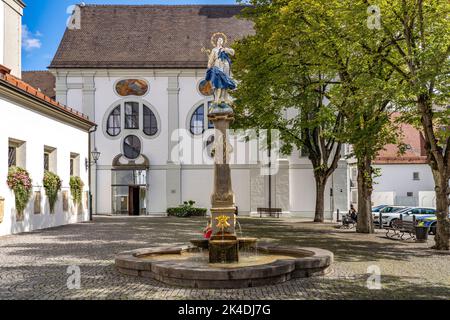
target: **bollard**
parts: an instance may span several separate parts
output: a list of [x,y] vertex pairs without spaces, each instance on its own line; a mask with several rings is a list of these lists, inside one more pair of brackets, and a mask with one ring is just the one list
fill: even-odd
[[341,222],[340,219],[339,214],[340,216],[340,211],[341,210],[337,209],[337,222]]
[[379,228],[382,229],[383,229],[383,228],[382,213],[380,209],[379,218]]

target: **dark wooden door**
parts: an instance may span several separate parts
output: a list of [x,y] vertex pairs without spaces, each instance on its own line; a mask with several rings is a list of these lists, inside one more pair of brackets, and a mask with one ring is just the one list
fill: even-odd
[[140,203],[139,199],[140,193],[140,188],[138,187],[131,187],[130,185],[129,190],[129,215],[132,216],[139,216],[140,212]]

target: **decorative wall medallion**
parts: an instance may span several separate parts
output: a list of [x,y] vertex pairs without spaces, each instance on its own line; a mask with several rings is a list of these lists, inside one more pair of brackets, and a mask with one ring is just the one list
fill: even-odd
[[144,96],[149,90],[149,86],[147,82],[143,80],[137,79],[128,79],[117,82],[115,90],[121,96]]
[[214,94],[214,90],[212,86],[211,82],[204,80],[202,80],[199,84],[199,85],[198,89],[201,94],[205,96],[211,96]]
[[4,200],[6,200],[2,197],[0,197],[0,223],[4,222],[3,221],[4,215]]
[[34,194],[34,214],[41,214],[41,193],[40,191],[36,191]]
[[63,194],[63,210],[64,212],[68,212],[69,210],[69,195],[68,191],[63,191],[62,196]]

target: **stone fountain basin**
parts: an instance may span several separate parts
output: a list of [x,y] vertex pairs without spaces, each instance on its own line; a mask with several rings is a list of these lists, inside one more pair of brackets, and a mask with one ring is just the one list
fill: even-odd
[[[184,252],[198,251],[200,249],[191,246],[179,247],[163,247],[142,249],[121,253],[116,256],[115,263],[117,270],[121,273],[128,275],[149,278],[174,286],[193,288],[212,289],[223,289],[244,288],[278,284],[297,278],[320,276],[327,274],[334,259],[333,253],[324,249],[301,247],[285,247],[260,244],[258,248],[258,253],[275,255],[290,256],[290,259],[281,259],[266,264],[233,268],[212,268],[207,264],[199,266],[182,260],[160,260],[165,255],[180,255]],[[151,257],[159,257],[154,259]]]

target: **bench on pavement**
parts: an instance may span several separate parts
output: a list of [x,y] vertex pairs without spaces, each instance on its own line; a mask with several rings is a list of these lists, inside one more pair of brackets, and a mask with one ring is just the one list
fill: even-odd
[[[416,238],[415,229],[416,225],[416,221],[415,216],[413,216],[413,220],[409,221],[403,220],[402,216],[401,214],[400,219],[392,221],[391,227],[386,227],[385,229],[387,230],[386,235],[387,238],[401,240],[407,240],[411,239],[415,240]],[[404,239],[405,235],[409,235],[407,239]]]
[[282,209],[280,208],[257,208],[257,211],[261,218],[263,217],[263,213],[264,214],[271,216],[275,216],[276,215],[278,219],[282,213]]

